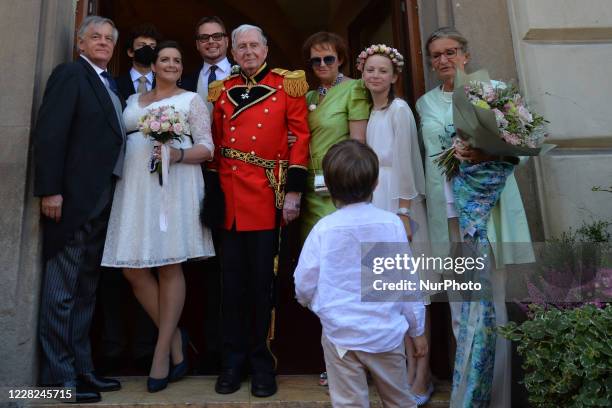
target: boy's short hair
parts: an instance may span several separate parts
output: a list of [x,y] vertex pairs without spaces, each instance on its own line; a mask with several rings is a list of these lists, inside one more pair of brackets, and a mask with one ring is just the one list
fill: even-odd
[[355,140],[349,139],[333,145],[324,156],[322,164],[325,183],[336,206],[362,202],[369,202],[377,182],[379,170],[379,161],[375,152],[367,145]]

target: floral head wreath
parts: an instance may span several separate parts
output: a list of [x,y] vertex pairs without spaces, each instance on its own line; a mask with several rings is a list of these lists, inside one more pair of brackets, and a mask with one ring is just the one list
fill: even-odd
[[399,73],[401,72],[404,64],[404,59],[397,49],[388,46],[383,44],[376,44],[368,47],[361,52],[357,58],[357,69],[362,72],[366,61],[369,56],[377,54],[385,56],[389,58]]

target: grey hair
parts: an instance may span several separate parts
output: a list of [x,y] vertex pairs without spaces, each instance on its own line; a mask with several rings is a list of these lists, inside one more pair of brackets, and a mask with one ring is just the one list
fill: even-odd
[[112,36],[113,38],[113,43],[116,44],[118,39],[119,33],[114,23],[111,19],[104,17],[94,15],[90,15],[85,18],[82,22],[79,28],[77,34],[77,38],[84,39],[86,33],[90,26],[95,25],[108,24],[112,26],[113,30]]
[[261,28],[257,26],[247,24],[243,24],[238,27],[232,31],[231,37],[232,43],[232,48],[235,48],[237,41],[237,37],[242,34],[246,33],[248,31],[253,30],[257,31],[261,39],[262,45],[267,46],[267,39],[263,32]]
[[460,45],[461,49],[463,53],[468,53],[468,41],[458,30],[453,27],[440,27],[431,34],[427,40],[425,46],[426,56],[431,57],[429,47],[433,41],[446,38],[451,39],[457,41]]

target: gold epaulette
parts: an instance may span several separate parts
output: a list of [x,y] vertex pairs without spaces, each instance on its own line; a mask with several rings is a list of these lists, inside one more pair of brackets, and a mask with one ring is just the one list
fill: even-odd
[[271,71],[284,77],[283,84],[284,89],[287,94],[293,97],[299,97],[304,96],[307,92],[309,88],[306,78],[305,71],[301,70],[292,71],[276,68]]
[[221,80],[217,80],[210,83],[208,87],[208,95],[207,100],[210,102],[215,102],[220,97],[221,93],[225,90],[224,83],[228,80],[237,76],[237,74],[233,74]]
[[224,89],[224,81],[222,80],[216,80],[212,82],[211,82],[208,87],[208,95],[207,100],[210,102],[216,102],[219,97]]

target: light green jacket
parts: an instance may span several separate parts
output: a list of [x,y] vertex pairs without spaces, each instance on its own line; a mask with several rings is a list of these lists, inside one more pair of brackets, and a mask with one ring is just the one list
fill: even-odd
[[[446,200],[444,192],[444,177],[439,167],[432,161],[436,158],[431,156],[441,152],[442,148],[439,136],[444,134],[446,125],[452,124],[452,103],[444,101],[440,87],[436,87],[421,97],[417,102],[416,108],[420,118],[420,133],[425,149],[425,166],[426,188],[429,235],[434,248],[442,248],[449,240],[448,223],[446,209]],[[527,243],[531,241],[527,220],[516,180],[513,174],[508,178],[499,201],[493,210],[488,225],[488,237],[493,246],[497,267],[501,267],[506,264],[515,264],[533,262],[534,258],[533,251],[524,244],[499,246],[494,243]]]

